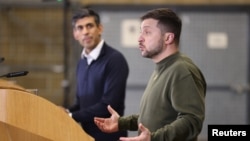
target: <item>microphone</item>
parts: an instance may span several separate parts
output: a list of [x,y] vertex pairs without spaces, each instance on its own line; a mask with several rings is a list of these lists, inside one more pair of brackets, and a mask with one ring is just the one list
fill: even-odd
[[0,57],[0,63],[2,63],[5,59],[6,58]]
[[26,71],[17,71],[19,72],[14,72],[8,73],[4,75],[0,76],[1,77],[5,77],[9,78],[14,77],[24,76],[28,74],[30,72]]

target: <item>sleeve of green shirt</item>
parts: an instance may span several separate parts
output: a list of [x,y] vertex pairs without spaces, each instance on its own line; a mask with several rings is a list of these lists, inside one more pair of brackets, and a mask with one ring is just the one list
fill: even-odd
[[118,121],[119,130],[124,130],[137,131],[138,129],[138,119],[139,115],[133,115],[125,117],[120,117]]

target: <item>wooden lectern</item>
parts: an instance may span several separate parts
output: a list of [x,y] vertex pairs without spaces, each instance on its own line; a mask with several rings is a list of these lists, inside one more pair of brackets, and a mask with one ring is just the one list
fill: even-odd
[[70,117],[62,110],[58,106],[47,100],[32,93],[28,92],[23,88],[19,86],[10,83],[4,80],[0,80],[0,141],[94,141],[94,139],[85,132],[77,122],[76,122]]

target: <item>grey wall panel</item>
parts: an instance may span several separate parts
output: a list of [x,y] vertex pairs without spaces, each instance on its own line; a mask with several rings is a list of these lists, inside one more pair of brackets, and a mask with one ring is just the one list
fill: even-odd
[[[240,94],[230,88],[238,86],[248,86],[248,40],[249,39],[248,34],[248,15],[244,13],[188,13],[184,12],[181,16],[183,20],[183,31],[181,41],[181,51],[190,56],[193,60],[202,70],[206,78],[208,85],[208,89],[206,99],[206,116],[204,125],[200,137],[206,139],[207,137],[207,124],[247,124],[247,95],[244,93]],[[218,48],[211,48],[208,44],[208,33],[224,33],[227,37],[227,45],[224,49]],[[227,86],[228,89],[218,91],[213,89],[214,85],[216,87]]]
[[[236,14],[232,13],[200,13],[186,13],[182,14],[183,24],[183,30],[181,44],[181,50],[188,55],[195,61],[205,74],[208,84],[219,85],[247,84],[247,62],[248,50],[247,46],[249,37],[248,36],[248,19],[247,14],[241,13]],[[207,46],[207,35],[210,33],[226,33],[228,41],[228,46],[224,49],[212,49]]]
[[202,131],[200,135],[200,138],[205,139],[207,139],[207,135],[208,129],[207,130],[208,125],[215,124],[223,125],[240,124],[247,124],[247,96],[246,94],[238,95],[230,91],[212,91],[208,91],[206,98],[206,109],[205,122],[204,122]]

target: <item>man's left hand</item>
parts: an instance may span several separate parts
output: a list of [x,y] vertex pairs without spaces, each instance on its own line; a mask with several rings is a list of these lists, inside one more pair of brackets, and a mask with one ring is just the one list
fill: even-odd
[[139,136],[133,137],[120,137],[120,141],[150,141],[151,139],[151,132],[145,127],[140,123],[139,125],[139,129],[141,132]]

